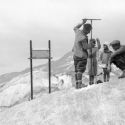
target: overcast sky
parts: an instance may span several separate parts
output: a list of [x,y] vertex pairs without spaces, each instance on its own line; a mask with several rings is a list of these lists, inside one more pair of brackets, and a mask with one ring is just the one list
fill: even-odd
[[[94,22],[93,23],[93,37],[99,37],[102,43],[106,41],[110,42],[115,39],[119,39],[123,43],[125,43],[125,34],[124,36],[125,30],[125,0],[0,0],[0,59],[0,74],[9,72],[20,71],[28,67],[29,67],[29,60],[27,59],[29,56],[29,41],[32,40],[34,49],[39,48],[43,49],[48,47],[48,40],[52,40],[52,55],[54,59],[62,56],[66,53],[72,49],[73,44],[74,40],[74,36],[73,27],[80,22],[82,18],[99,18],[103,20]],[[34,65],[39,64],[43,62],[43,60],[38,61],[34,61]]]

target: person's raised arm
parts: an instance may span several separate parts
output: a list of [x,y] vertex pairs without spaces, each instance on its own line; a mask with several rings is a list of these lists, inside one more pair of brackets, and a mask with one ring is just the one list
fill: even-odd
[[99,61],[101,61],[102,63],[103,53],[102,51],[99,56]]
[[101,44],[99,38],[96,38],[98,50],[99,49],[101,48]]
[[83,19],[82,22],[74,27],[73,30],[76,31],[83,25],[86,23],[87,19]]

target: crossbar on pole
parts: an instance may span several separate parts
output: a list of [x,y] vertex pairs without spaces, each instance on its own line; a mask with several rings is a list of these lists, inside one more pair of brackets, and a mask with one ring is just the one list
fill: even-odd
[[84,19],[91,20],[102,20],[100,19],[94,19],[86,18]]

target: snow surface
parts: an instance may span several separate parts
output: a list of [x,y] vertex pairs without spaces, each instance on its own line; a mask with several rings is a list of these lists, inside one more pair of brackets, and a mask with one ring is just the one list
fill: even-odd
[[[13,79],[4,86],[5,87],[0,88],[0,108],[13,106],[14,105],[27,100],[30,100],[30,73],[26,73],[26,74],[21,75]],[[34,97],[36,97],[36,94],[41,93],[43,93],[48,92],[48,72],[45,72],[36,70],[36,71],[32,72],[34,73],[33,82],[34,93]],[[57,76],[52,76],[51,80],[52,82],[52,87],[60,89],[65,89],[71,87],[72,85],[71,81],[71,77],[67,75],[63,74],[61,74]],[[62,82],[63,80],[63,84]]]
[[104,83],[96,85],[89,86],[89,87],[77,90],[74,88],[66,89],[49,94],[46,93],[31,101],[24,102],[15,106],[2,111],[0,111],[0,125],[125,125],[125,79],[121,79],[119,80],[116,78],[112,80],[111,79],[110,83]]

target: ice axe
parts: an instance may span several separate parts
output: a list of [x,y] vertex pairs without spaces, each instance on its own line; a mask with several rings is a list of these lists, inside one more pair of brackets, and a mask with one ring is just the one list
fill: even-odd
[[[90,60],[90,67],[91,65],[90,77],[89,75],[90,79],[89,83],[92,84],[94,83],[94,79],[92,79],[92,75],[91,75],[93,67],[92,63],[93,64],[92,60],[93,61],[91,57]],[[90,20],[91,24],[91,27],[93,22],[93,21],[97,21],[102,19],[95,19],[85,18],[86,20]],[[90,54],[92,55],[92,47],[90,50]],[[92,29],[91,32],[91,38],[89,39],[92,39]]]

